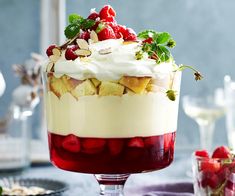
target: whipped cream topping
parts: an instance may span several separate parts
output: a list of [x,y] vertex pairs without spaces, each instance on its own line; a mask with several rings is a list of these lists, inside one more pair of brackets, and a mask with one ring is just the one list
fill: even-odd
[[[54,68],[54,73],[55,77],[59,77],[66,74],[74,78],[82,80],[88,78],[94,77],[100,80],[116,80],[120,79],[123,75],[130,76],[140,76],[138,77],[149,76],[155,78],[163,78],[169,76],[175,68],[174,66],[174,62],[171,61],[166,63],[165,62],[157,65],[155,60],[148,58],[147,54],[140,60],[136,60],[135,53],[140,50],[140,43],[135,42],[127,43],[123,42],[123,39],[110,39],[108,40],[100,41],[96,43],[90,43],[89,48],[92,52],[91,56],[83,58],[78,58],[73,61],[71,60],[66,60],[63,53],[59,60],[55,63]],[[103,54],[102,55],[100,51],[107,51],[111,53]]]

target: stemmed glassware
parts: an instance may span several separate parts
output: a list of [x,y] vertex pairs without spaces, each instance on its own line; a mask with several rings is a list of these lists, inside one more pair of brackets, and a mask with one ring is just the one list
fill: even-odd
[[[100,186],[100,195],[123,195],[123,188],[126,181],[130,174],[157,170],[162,169],[170,165],[173,160],[177,121],[179,97],[179,92],[181,72],[174,73],[174,85],[171,87],[178,92],[175,101],[170,100],[166,95],[166,91],[160,91],[158,86],[160,84],[152,78],[152,83],[158,90],[144,94],[139,94],[127,93],[120,96],[110,95],[103,96],[95,94],[94,88],[88,88],[92,83],[93,79],[77,80],[66,75],[66,73],[60,73],[61,77],[55,77],[53,72],[44,72],[43,77],[45,102],[47,117],[47,124],[51,162],[57,167],[69,171],[94,174]],[[73,85],[80,91],[67,91]],[[101,81],[101,85],[111,84],[107,81]],[[147,80],[144,77],[140,78],[135,77],[134,80]],[[104,86],[100,86],[100,91],[102,91]],[[142,88],[141,84],[135,88]],[[115,92],[113,87],[111,92]]]
[[225,112],[224,105],[222,99],[223,93],[219,90],[217,90],[215,94],[216,95],[202,96],[188,96],[188,95],[183,97],[183,108],[186,114],[187,115],[196,121],[199,126],[200,136],[200,142],[201,148],[209,150],[211,150],[213,138],[214,129],[216,120],[222,116],[223,116]]

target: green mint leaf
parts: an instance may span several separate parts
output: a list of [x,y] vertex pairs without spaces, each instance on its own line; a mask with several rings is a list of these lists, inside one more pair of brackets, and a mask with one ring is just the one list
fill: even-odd
[[71,14],[69,15],[69,19],[68,19],[70,24],[75,23],[79,23],[82,19],[83,21],[83,17],[77,14]]
[[136,36],[141,39],[146,39],[150,37],[152,37],[157,34],[157,32],[153,30],[146,30],[141,32]]
[[0,185],[0,196],[2,196],[3,189]]
[[74,23],[69,25],[68,25],[65,30],[64,32],[66,37],[69,39],[70,39],[76,36],[80,31],[80,26],[78,24]]
[[106,24],[101,22],[100,22],[96,30],[96,33],[98,33],[102,31],[106,26]]
[[169,60],[171,55],[169,50],[164,46],[159,45],[157,50],[157,54],[159,58],[158,60],[159,64],[161,62],[165,62]]
[[89,19],[85,19],[81,22],[81,26],[83,30],[89,29],[93,26],[94,26],[96,22],[93,20]]
[[156,40],[157,44],[162,44],[166,43],[170,40],[171,36],[169,33],[165,32],[162,32],[158,34]]

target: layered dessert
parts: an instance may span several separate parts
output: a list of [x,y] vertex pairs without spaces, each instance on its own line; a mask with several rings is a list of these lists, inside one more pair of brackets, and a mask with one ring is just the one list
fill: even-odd
[[84,173],[109,174],[136,173],[161,169],[169,165],[173,159],[178,109],[180,80],[181,74],[171,55],[169,49],[176,45],[170,34],[165,32],[157,32],[150,30],[143,31],[137,35],[133,30],[117,23],[115,19],[116,14],[113,8],[107,4],[98,12],[92,9],[90,15],[86,18],[73,14],[69,16],[69,24],[65,30],[65,34],[68,39],[62,46],[51,45],[47,50],[49,60],[44,70],[44,83],[46,87],[45,96],[47,119],[47,123],[51,160],[53,164],[61,169]]

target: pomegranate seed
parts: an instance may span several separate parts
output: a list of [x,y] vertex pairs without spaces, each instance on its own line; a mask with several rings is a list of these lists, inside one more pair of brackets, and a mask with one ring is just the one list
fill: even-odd
[[46,53],[48,57],[52,55],[53,55],[52,49],[53,50],[56,46],[57,45],[52,45],[48,47],[46,51]]
[[115,17],[116,15],[116,13],[114,9],[109,5],[106,5],[101,9],[99,14],[101,19],[106,19],[106,18],[111,16]]
[[99,14],[96,12],[92,12],[88,17],[88,19],[95,20],[99,17]]
[[78,57],[77,53],[76,55],[74,51],[78,49],[79,47],[75,45],[72,46],[66,49],[65,56],[66,59],[69,60],[74,60]]
[[110,39],[116,39],[115,33],[114,33],[113,29],[109,26],[107,25],[105,28],[98,33],[98,37],[100,41]]

